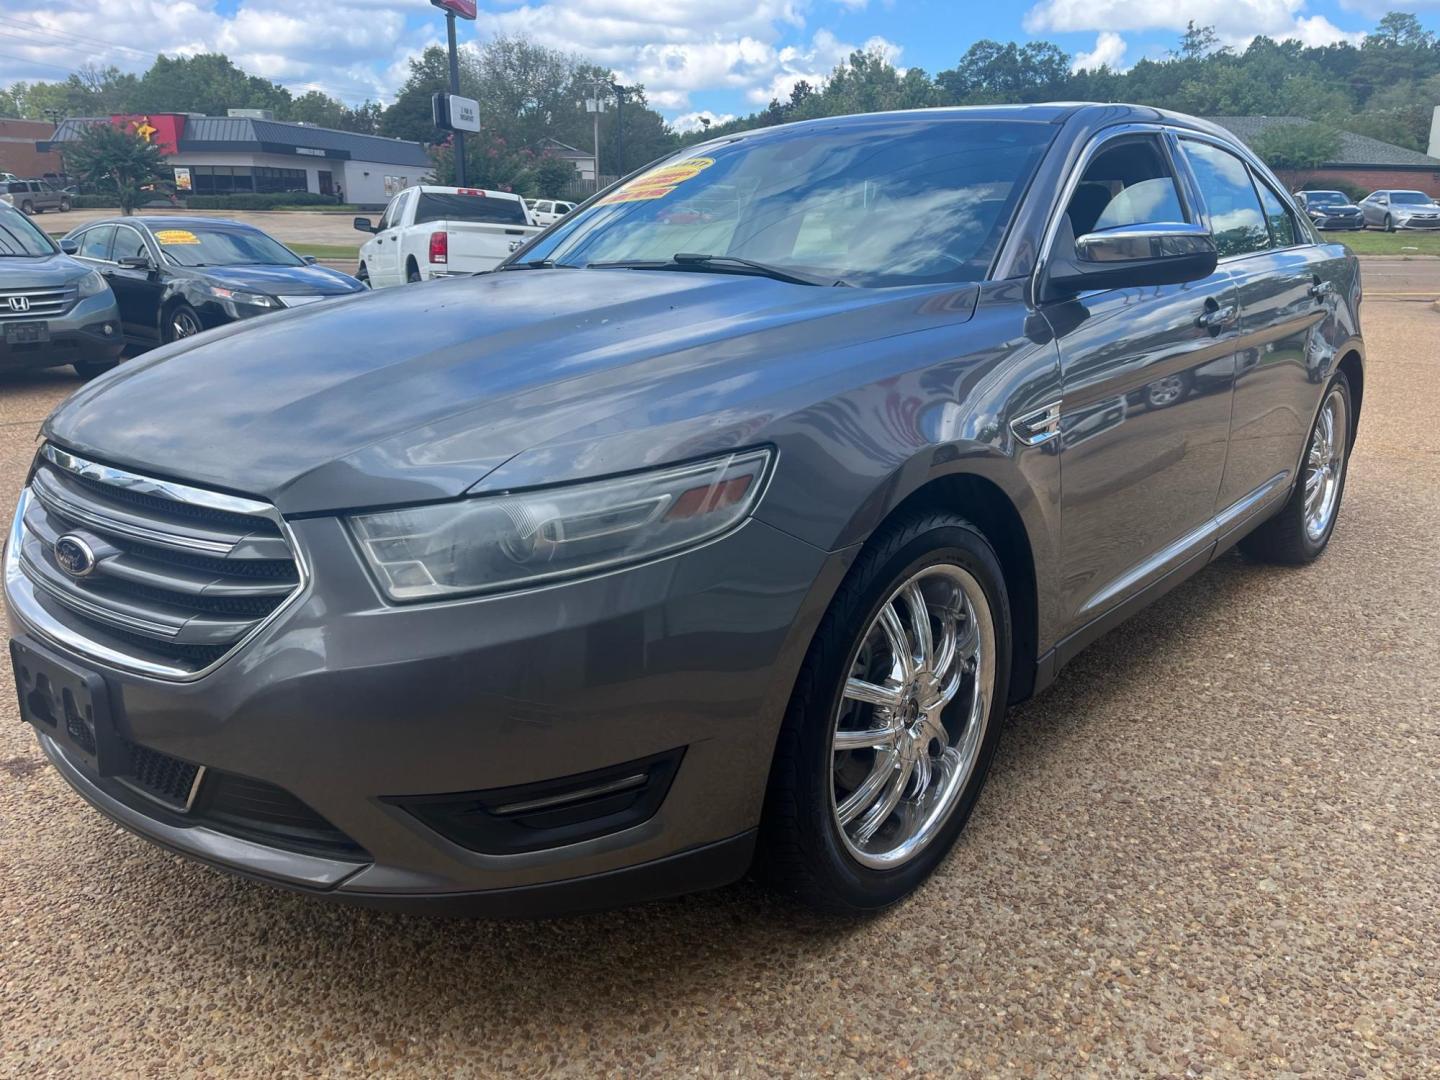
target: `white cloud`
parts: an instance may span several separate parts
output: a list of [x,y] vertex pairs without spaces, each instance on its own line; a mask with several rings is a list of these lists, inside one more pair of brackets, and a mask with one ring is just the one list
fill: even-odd
[[1097,37],[1094,49],[1088,52],[1079,52],[1075,54],[1071,67],[1071,71],[1094,70],[1103,66],[1118,70],[1126,52],[1126,43],[1123,37],[1112,31],[1102,31]]
[[1111,32],[1169,30],[1182,34],[1191,20],[1198,26],[1212,26],[1222,43],[1241,48],[1254,37],[1262,34],[1276,39],[1297,38],[1312,46],[1362,38],[1363,34],[1343,31],[1322,15],[1305,15],[1306,0],[1168,0],[1162,4],[1152,0],[1041,0],[1027,11],[1022,23],[1029,33],[1107,30]]
[[720,125],[735,119],[735,114],[729,113],[716,114],[710,110],[706,109],[682,114],[674,118],[671,122],[675,130],[684,133],[700,130],[705,126],[702,122],[702,118],[709,120],[712,125]]

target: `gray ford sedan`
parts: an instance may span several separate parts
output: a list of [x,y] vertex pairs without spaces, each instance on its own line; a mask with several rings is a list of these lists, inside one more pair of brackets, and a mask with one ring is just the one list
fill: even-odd
[[1357,261],[1319,237],[1263,164],[1222,130],[1188,117],[1128,106],[1071,104],[910,112],[825,119],[711,140],[647,169],[592,199],[488,274],[286,311],[170,344],[86,386],[51,416],[10,531],[4,578],[21,709],[58,771],[103,814],[157,843],[214,865],[311,893],[382,905],[531,915],[603,906],[721,885],[755,867],[780,888],[828,910],[867,912],[901,900],[944,860],[980,796],[1008,705],[1043,690],[1085,645],[1237,543],[1253,558],[1296,565],[1318,557],[1334,531],[1364,392]]

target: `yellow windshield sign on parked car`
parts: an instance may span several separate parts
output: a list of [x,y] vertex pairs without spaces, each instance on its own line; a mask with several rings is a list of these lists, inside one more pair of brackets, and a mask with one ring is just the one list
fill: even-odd
[[192,231],[178,229],[158,230],[154,235],[160,244],[166,246],[189,245],[197,245],[201,242]]
[[676,187],[713,165],[714,159],[703,157],[693,157],[648,172],[627,183],[611,194],[600,200],[600,204],[606,204],[652,200],[662,198],[674,191]]

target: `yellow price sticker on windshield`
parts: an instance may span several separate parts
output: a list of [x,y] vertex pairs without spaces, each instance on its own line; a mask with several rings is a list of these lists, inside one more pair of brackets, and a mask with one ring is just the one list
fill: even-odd
[[609,204],[652,200],[666,197],[678,187],[714,164],[714,159],[703,157],[694,157],[663,166],[641,175],[600,200],[600,204]]
[[199,245],[201,240],[192,232],[187,230],[171,229],[169,230],[157,230],[154,235],[159,243],[165,246],[188,245]]

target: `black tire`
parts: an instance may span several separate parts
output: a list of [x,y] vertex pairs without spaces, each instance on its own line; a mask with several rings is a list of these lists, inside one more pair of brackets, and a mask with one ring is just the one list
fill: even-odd
[[[164,316],[161,331],[162,342],[168,343],[191,336],[204,330],[204,326],[197,312],[187,304],[180,303],[168,309]],[[189,328],[182,331],[181,326]]]
[[359,265],[356,276],[357,278],[366,288],[372,288],[367,266],[363,262]]
[[[928,877],[953,846],[980,794],[1000,733],[1009,681],[1012,635],[1008,599],[1001,567],[989,542],[975,526],[956,514],[935,511],[921,513],[886,525],[869,542],[837,592],[812,641],[792,695],[775,750],[761,831],[758,870],[771,884],[819,910],[858,916],[883,909],[905,898]],[[907,861],[889,870],[864,867],[848,850],[832,804],[833,732],[846,675],[850,672],[868,627],[896,587],[921,569],[948,564],[963,568],[983,590],[993,624],[996,662],[985,727],[973,769],[950,813],[931,840]]]
[[1395,229],[1392,218],[1387,214],[1384,219],[1384,231],[1389,232],[1394,232]]
[[66,199],[62,199],[59,205],[59,210],[62,212],[69,212],[73,206],[68,198]]
[[423,280],[417,265],[412,261],[407,264],[407,274],[406,279],[407,283],[419,283]]
[[[1294,489],[1281,510],[1240,541],[1238,546],[1248,556],[1258,561],[1284,565],[1303,565],[1316,559],[1328,545],[1341,511],[1353,436],[1355,418],[1348,380],[1343,372],[1337,374],[1326,389],[1321,408],[1308,434]],[[1343,402],[1345,419],[1344,448],[1336,480],[1333,508],[1323,531],[1316,535],[1307,527],[1306,510],[1307,495],[1306,484],[1311,471],[1309,464],[1310,450],[1332,392],[1338,393]]]
[[119,362],[118,358],[109,360],[100,360],[78,361],[72,363],[72,367],[81,378],[88,381],[116,367]]
[[35,215],[36,211],[34,204],[30,201],[26,201],[21,204],[21,211],[28,215]]

